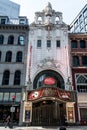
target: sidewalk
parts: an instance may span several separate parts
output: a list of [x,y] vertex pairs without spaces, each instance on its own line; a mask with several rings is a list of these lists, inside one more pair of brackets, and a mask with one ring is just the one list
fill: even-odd
[[[8,128],[10,127],[4,128],[6,127],[0,127],[0,130],[59,130],[60,127],[15,127],[15,126],[12,128]],[[73,127],[66,127],[66,130],[87,130],[87,126],[75,126]]]

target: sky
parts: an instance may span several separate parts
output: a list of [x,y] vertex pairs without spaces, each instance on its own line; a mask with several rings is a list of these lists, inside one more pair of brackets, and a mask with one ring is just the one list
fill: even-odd
[[18,4],[20,4],[20,16],[27,16],[28,20],[29,18],[29,23],[32,23],[34,21],[35,13],[36,12],[40,11],[40,12],[44,9],[48,2],[50,2],[52,6],[52,8],[56,11],[62,12],[63,14],[63,20],[67,25],[68,23],[68,25],[72,23],[72,22],[78,14],[87,3],[87,0],[10,0]]

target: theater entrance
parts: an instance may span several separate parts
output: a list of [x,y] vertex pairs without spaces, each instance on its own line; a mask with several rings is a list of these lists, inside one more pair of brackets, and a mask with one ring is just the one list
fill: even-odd
[[51,100],[44,100],[37,102],[33,103],[32,110],[32,125],[36,125],[41,126],[39,125],[44,126],[44,125],[46,126],[63,125],[65,121],[66,109],[66,104],[59,101]]

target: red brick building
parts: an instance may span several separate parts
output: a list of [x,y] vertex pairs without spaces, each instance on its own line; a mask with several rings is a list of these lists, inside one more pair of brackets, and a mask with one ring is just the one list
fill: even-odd
[[71,60],[72,78],[72,79],[74,90],[76,90],[77,94],[77,102],[75,106],[76,114],[75,113],[76,117],[76,121],[82,124],[87,124],[87,35],[86,33],[82,34],[84,33],[72,33],[70,34],[69,35],[70,51],[71,56],[70,60]]

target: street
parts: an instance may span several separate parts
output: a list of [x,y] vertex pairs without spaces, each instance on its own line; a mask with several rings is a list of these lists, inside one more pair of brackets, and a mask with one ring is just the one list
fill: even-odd
[[[0,127],[0,130],[12,130],[10,129],[15,130],[60,130],[60,127],[15,127],[11,128],[7,127],[8,128],[2,127]],[[75,126],[73,127],[66,127],[66,130],[87,130],[87,126]]]

